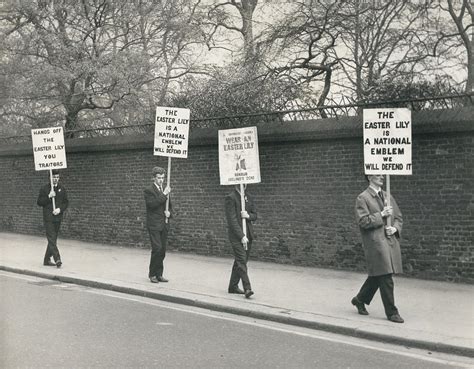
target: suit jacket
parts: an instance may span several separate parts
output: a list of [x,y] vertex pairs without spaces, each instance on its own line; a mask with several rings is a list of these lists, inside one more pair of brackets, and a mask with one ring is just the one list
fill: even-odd
[[66,189],[59,182],[56,188],[55,186],[56,197],[55,195],[55,204],[56,208],[60,208],[60,213],[57,215],[53,215],[53,206],[52,199],[48,197],[51,189],[51,185],[49,184],[43,186],[40,189],[37,201],[37,205],[43,207],[43,220],[46,222],[61,222],[63,218],[63,213],[67,208],[69,203]]
[[[161,231],[165,229],[165,227],[169,227],[169,223],[165,223],[166,218],[164,212],[166,208],[166,203],[167,197],[159,190],[155,184],[153,184],[144,190],[144,195],[146,207],[146,226],[151,229]],[[171,201],[170,199],[169,208],[170,213],[171,211]]]
[[[228,227],[228,234],[231,242],[240,242],[244,235],[242,228],[241,207],[241,198],[238,191],[234,190],[225,197],[225,210]],[[248,213],[250,217],[246,222],[247,224],[247,237],[250,241],[256,238],[253,229],[252,222],[256,221],[257,217],[256,207],[253,198],[250,194],[246,193],[245,195],[246,199],[245,205],[245,209]]]
[[[391,196],[391,206],[393,207],[392,226],[397,229],[397,233],[389,237],[385,235],[385,223],[382,217],[381,212],[384,206],[382,200],[374,190],[369,187],[357,197],[355,208],[356,218],[361,234],[367,263],[367,267],[369,276],[373,276],[403,272],[399,238],[401,234],[403,221],[401,212],[394,198]],[[388,195],[383,191],[385,198]]]

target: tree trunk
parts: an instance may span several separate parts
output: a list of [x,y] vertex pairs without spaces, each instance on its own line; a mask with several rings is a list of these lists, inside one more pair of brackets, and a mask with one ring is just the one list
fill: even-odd
[[[471,37],[470,41],[467,46],[467,59],[468,73],[465,92],[470,93],[474,91],[474,26],[472,26],[471,29]],[[473,25],[474,23],[474,14],[471,15],[472,23]]]
[[[324,106],[325,100],[328,94],[329,94],[331,83],[332,70],[329,66],[326,70],[324,86],[323,90],[318,101],[318,106]],[[320,112],[321,118],[328,118],[328,117],[324,109],[320,109]]]
[[76,111],[68,111],[65,117],[65,124],[64,129],[66,138],[73,138],[74,136],[74,132],[70,132],[75,129],[76,129],[78,119],[78,115],[79,111],[75,110]]
[[255,60],[255,51],[253,31],[253,14],[259,0],[242,0],[242,4],[241,7],[238,7],[242,20],[242,32],[244,39],[244,61],[245,65],[252,65]]

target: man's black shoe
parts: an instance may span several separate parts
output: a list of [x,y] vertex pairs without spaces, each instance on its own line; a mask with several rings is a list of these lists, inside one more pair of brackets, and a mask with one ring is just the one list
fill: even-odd
[[62,263],[59,259],[56,263],[56,267],[59,268],[61,268],[62,264]]
[[364,303],[360,301],[357,297],[354,297],[351,301],[352,305],[354,305],[357,309],[359,314],[362,315],[369,315],[369,314],[365,307]]
[[43,265],[46,266],[55,266],[57,265],[49,260],[48,261],[44,261]]
[[393,315],[389,317],[388,316],[388,320],[389,320],[396,323],[404,323],[404,321],[402,317],[398,314],[395,314]]
[[234,287],[236,288],[230,288],[228,289],[228,293],[233,294],[244,294],[245,292],[238,287]]
[[161,276],[156,278],[159,280],[157,281],[161,282],[166,283],[164,282],[169,282],[169,280]]
[[245,296],[246,298],[250,298],[254,293],[253,291],[249,289],[250,290],[245,290]]

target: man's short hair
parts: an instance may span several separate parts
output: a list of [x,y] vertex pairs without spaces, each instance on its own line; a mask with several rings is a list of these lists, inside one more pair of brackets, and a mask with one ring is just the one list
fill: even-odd
[[52,170],[52,175],[59,175],[60,174],[59,170]]
[[153,177],[154,177],[158,174],[162,175],[163,173],[163,176],[166,172],[164,168],[157,166],[155,167],[153,167],[152,172]]

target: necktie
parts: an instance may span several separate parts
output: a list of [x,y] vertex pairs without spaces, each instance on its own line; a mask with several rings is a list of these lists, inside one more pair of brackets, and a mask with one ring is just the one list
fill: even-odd
[[384,205],[385,203],[385,201],[384,196],[382,191],[381,189],[378,193],[380,198],[381,198],[381,199]]

